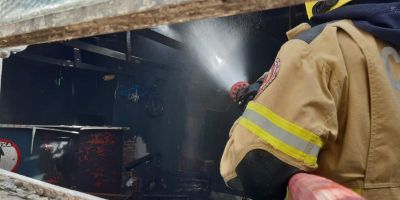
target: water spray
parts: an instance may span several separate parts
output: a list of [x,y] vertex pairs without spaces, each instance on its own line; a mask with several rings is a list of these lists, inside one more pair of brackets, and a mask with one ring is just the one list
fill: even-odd
[[178,40],[182,40],[187,46],[187,51],[200,62],[200,66],[204,68],[207,73],[215,80],[218,85],[228,93],[230,98],[239,105],[243,107],[256,96],[262,83],[265,74],[252,84],[248,83],[247,76],[245,72],[246,65],[245,52],[242,51],[245,49],[245,39],[248,34],[245,29],[245,26],[229,26],[222,21],[212,20],[206,21],[199,21],[189,24],[184,31],[177,31],[167,25],[161,26],[154,29],[156,31]]
[[[187,52],[199,62],[199,67],[202,67],[207,74],[217,83],[219,87],[227,92],[234,83],[242,80],[247,81],[245,52],[244,52],[246,44],[245,41],[248,29],[244,26],[237,26],[229,24],[224,21],[212,19],[213,20],[206,20],[196,21],[186,25],[179,31],[180,35],[178,36],[187,46]],[[170,28],[164,28],[159,31],[166,31],[168,35],[172,32]]]
[[199,67],[202,67],[207,74],[217,83],[220,88],[228,92],[232,85],[239,81],[247,81],[245,49],[248,32],[247,24],[230,24],[220,20],[210,19],[212,20],[203,20],[193,22],[182,27],[178,30],[171,26],[165,25],[154,28],[153,30],[179,41],[185,43],[186,47],[185,52],[188,53],[199,62]]

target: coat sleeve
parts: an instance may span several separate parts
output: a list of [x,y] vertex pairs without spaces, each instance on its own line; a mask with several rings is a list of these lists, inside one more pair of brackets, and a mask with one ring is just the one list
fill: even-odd
[[328,139],[332,139],[336,138],[338,130],[337,112],[339,103],[341,98],[341,85],[335,70],[337,66],[343,64],[343,60],[339,48],[329,47],[324,47],[317,44],[311,45],[299,40],[291,40],[281,48],[267,78],[265,80],[255,100],[248,105],[239,122],[247,131],[258,136],[264,142],[269,146],[268,151],[284,161],[303,170],[309,171],[317,168],[317,158],[320,151],[324,146]]
[[[336,37],[318,37],[311,45],[299,40],[291,40],[282,46],[256,98],[248,104],[243,114],[237,121],[231,131],[231,136],[224,152],[221,162],[221,173],[225,180],[236,176],[235,168],[250,150],[261,149],[273,155],[282,161],[292,166],[305,171],[314,171],[318,166],[317,161],[318,155],[327,142],[334,142],[338,133],[338,121],[337,117],[338,107],[341,102],[341,96],[345,75],[335,68],[345,65]],[[327,41],[331,45],[324,45]]]

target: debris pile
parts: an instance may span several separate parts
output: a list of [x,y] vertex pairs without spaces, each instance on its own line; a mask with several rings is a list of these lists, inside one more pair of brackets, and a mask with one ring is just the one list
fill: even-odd
[[23,183],[22,181],[13,179],[9,177],[5,176],[0,176],[0,199],[19,200],[51,200],[56,199],[55,194],[51,194],[51,192],[49,191],[45,191],[44,189],[36,187],[36,188],[32,185],[28,183]]
[[105,199],[97,197],[91,195],[76,191],[54,185],[44,182],[20,175],[15,173],[0,169],[0,200],[4,199],[11,200],[105,200]]

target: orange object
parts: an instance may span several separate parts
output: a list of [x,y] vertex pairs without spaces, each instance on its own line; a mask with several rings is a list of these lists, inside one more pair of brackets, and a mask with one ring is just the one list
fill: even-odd
[[291,196],[291,200],[364,200],[364,198],[359,195],[351,190],[337,183],[325,178],[319,176],[303,173],[300,173],[293,175],[289,182],[288,188]]

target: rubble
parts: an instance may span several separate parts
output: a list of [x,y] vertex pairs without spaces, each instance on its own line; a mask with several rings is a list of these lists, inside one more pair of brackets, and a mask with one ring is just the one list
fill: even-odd
[[54,200],[57,198],[51,198],[43,196],[43,190],[35,190],[34,188],[27,184],[25,184],[18,180],[16,180],[6,176],[0,176],[0,199],[19,200]]
[[0,169],[0,199],[13,200],[104,200],[104,199],[72,190],[53,185],[40,181],[36,180]]

